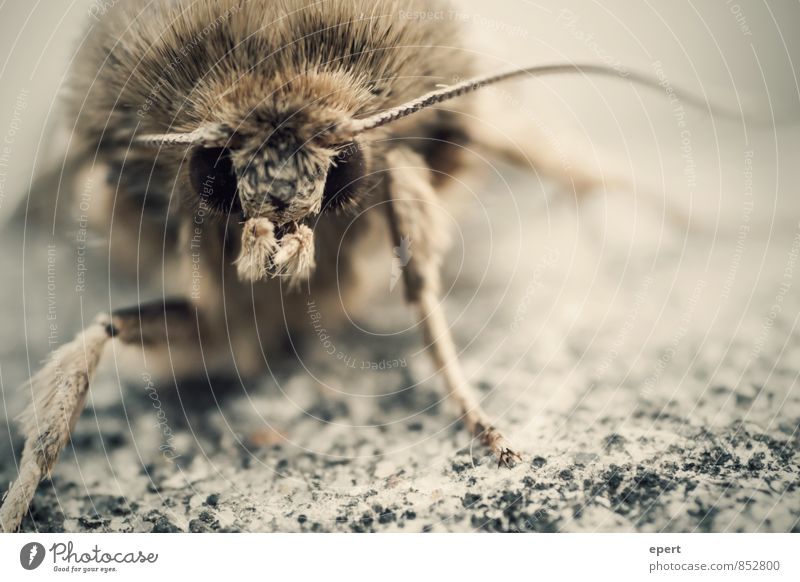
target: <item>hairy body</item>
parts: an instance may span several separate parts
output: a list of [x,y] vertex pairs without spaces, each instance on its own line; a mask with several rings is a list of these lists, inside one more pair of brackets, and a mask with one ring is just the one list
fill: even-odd
[[[267,279],[253,284],[238,279],[234,268],[242,227],[240,216],[199,193],[190,181],[190,163],[186,151],[140,151],[130,147],[134,134],[188,131],[210,122],[265,132],[267,141],[280,143],[290,154],[342,114],[357,116],[389,108],[473,72],[472,54],[461,46],[460,31],[452,21],[419,20],[404,16],[432,9],[430,1],[342,2],[208,0],[161,3],[138,1],[118,4],[91,30],[79,54],[69,90],[68,107],[74,122],[76,142],[96,156],[97,173],[92,204],[101,208],[95,218],[96,227],[107,230],[115,269],[134,271],[143,286],[166,289],[167,296],[187,297],[203,314],[208,333],[203,334],[204,361],[212,370],[236,367],[241,373],[257,373],[264,363],[263,350],[279,347],[286,331],[309,328],[304,305],[311,299],[324,310],[326,321],[332,323],[346,310],[353,312],[369,293],[376,279],[366,270],[376,254],[385,254],[389,263],[392,247],[385,215],[387,170],[386,151],[401,144],[418,153],[431,169],[432,180],[439,186],[459,171],[462,146],[469,131],[466,118],[457,112],[469,110],[469,99],[462,99],[452,111],[434,111],[372,135],[357,146],[368,159],[369,173],[357,177],[363,197],[324,203],[337,209],[314,219],[317,267],[303,292],[287,293],[282,279]],[[170,365],[196,370],[197,354],[193,348],[184,358],[172,357]],[[252,149],[239,153],[244,165],[254,165]],[[191,347],[173,345],[173,357]],[[162,281],[162,264],[168,265],[169,276]]]
[[[294,0],[133,0],[115,4],[88,32],[76,58],[67,99],[72,139],[66,163],[54,173],[74,183],[74,194],[57,196],[46,179],[33,191],[34,206],[51,221],[67,220],[77,200],[91,199],[90,224],[109,240],[113,278],[133,275],[140,288],[157,290],[156,300],[99,315],[75,340],[59,348],[30,382],[33,403],[22,422],[26,440],[18,477],[0,510],[0,529],[17,528],[40,480],[51,471],[83,407],[92,376],[107,342],[113,340],[130,350],[147,353],[148,372],[175,376],[235,373],[240,376],[257,374],[290,331],[309,331],[306,307],[311,300],[330,326],[344,313],[356,311],[379,281],[371,266],[381,253],[389,266],[392,249],[412,241],[413,251],[402,271],[407,301],[417,311],[426,346],[468,430],[495,454],[502,465],[520,459],[479,406],[459,365],[439,294],[439,272],[449,241],[442,188],[465,168],[463,147],[482,148],[552,173],[568,184],[588,186],[594,182],[579,166],[558,167],[541,143],[522,140],[522,152],[476,133],[468,115],[476,105],[470,91],[520,74],[569,72],[576,66],[562,65],[525,69],[464,82],[476,66],[454,19],[417,19],[416,14],[447,9],[441,0],[328,1]],[[448,107],[431,107],[458,96]],[[591,72],[610,73],[589,65]]]

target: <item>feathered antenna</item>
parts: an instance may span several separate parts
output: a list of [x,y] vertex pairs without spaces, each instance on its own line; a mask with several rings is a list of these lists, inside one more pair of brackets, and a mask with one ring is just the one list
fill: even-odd
[[148,134],[136,137],[135,141],[142,145],[161,148],[176,147],[182,147],[198,145],[209,147],[230,146],[233,133],[228,127],[221,124],[212,124],[202,126],[194,131],[182,133],[176,132],[157,134]]
[[[450,86],[434,90],[408,102],[368,117],[351,121],[341,128],[346,134],[353,135],[391,123],[431,106],[469,93],[486,86],[524,75],[540,76],[571,73],[592,74],[627,79],[637,83],[656,88],[660,87],[659,80],[642,75],[619,70],[601,65],[561,63],[526,67],[469,79]],[[211,146],[227,145],[233,133],[229,128],[216,124],[202,127],[190,132],[182,133],[147,134],[136,138],[137,143],[154,147],[174,147],[198,145]],[[696,104],[705,104],[702,100],[692,97],[686,97],[687,100]]]
[[[571,73],[591,74],[624,79],[655,89],[662,88],[659,79],[641,74],[619,70],[602,65],[561,63],[520,68],[494,74],[490,74],[463,81],[456,84],[435,90],[408,102],[365,118],[353,120],[342,130],[353,135],[369,130],[377,128],[418,112],[426,108],[474,91],[486,86],[521,76],[541,76]],[[697,107],[720,110],[713,108],[703,99],[690,95],[683,91],[676,91],[676,95],[688,103]],[[726,116],[732,113],[720,112]]]
[[[542,76],[573,73],[579,73],[585,75],[597,75],[628,80],[637,84],[655,89],[663,88],[660,79],[643,74],[595,64],[558,63],[520,68],[499,73],[476,77],[445,87],[437,89],[403,104],[365,118],[352,120],[340,128],[341,132],[351,136],[386,125],[432,106],[477,90],[483,87],[521,76]],[[160,147],[195,145],[228,145],[233,133],[229,128],[218,125],[203,127],[189,133],[174,133],[143,135],[136,140],[142,144]],[[671,88],[675,94],[688,104],[726,117],[741,118],[741,113],[724,109],[688,92]]]

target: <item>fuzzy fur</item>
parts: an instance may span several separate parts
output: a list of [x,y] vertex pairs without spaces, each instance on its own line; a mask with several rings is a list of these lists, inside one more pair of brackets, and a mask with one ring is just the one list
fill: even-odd
[[267,277],[268,267],[278,246],[274,233],[274,226],[267,218],[255,218],[248,221],[242,230],[241,253],[235,264],[239,278],[243,281],[250,282],[257,282]]
[[280,247],[274,256],[273,260],[277,276],[287,276],[291,288],[297,288],[300,283],[308,280],[315,266],[314,257],[314,250],[315,244],[313,232],[308,226],[302,224],[283,236],[280,241]]

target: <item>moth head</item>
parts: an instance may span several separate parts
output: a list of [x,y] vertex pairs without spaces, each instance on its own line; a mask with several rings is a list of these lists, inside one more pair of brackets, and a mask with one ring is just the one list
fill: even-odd
[[[236,198],[245,217],[266,217],[278,226],[291,222],[299,222],[323,212],[332,211],[358,198],[368,171],[369,147],[368,142],[358,139],[340,142],[324,129],[317,130],[312,137],[297,128],[270,128],[267,136],[253,136],[222,152],[230,161],[224,170],[234,176],[237,186]],[[203,165],[201,160],[210,152],[206,149],[198,149],[193,153],[194,167],[198,169]],[[190,166],[190,174],[194,175],[193,182],[203,178],[203,171],[192,171]]]
[[[305,93],[272,95],[269,99],[251,100],[255,91],[238,88],[227,92],[225,104],[217,114],[225,120],[206,123],[189,132],[147,135],[138,138],[139,143],[158,148],[185,148],[191,192],[209,206],[240,215],[243,219],[260,218],[269,219],[279,230],[283,225],[301,222],[322,212],[336,210],[357,200],[370,166],[370,142],[362,136],[340,130],[354,119],[347,101],[334,99],[328,83],[304,84]],[[309,93],[313,88],[327,91],[327,98],[317,98]]]
[[146,136],[155,145],[171,147],[181,145],[187,148],[189,185],[204,204],[221,211],[239,213],[245,218],[268,218],[278,226],[291,222],[297,222],[321,212],[337,210],[357,200],[368,170],[369,146],[367,142],[353,136],[341,142],[326,131],[311,140],[288,128],[273,128],[263,133],[247,134],[231,131],[219,126],[208,126],[191,133]]
[[[239,258],[235,262],[240,279],[254,282],[269,276],[286,276],[291,288],[308,279],[314,267],[314,233],[305,223],[307,218],[325,211],[335,210],[356,199],[368,170],[368,155],[364,142],[355,138],[341,144],[330,132],[323,129],[310,135],[296,127],[276,127],[267,122],[242,125],[242,129],[234,132],[220,126],[204,128],[191,136],[188,169],[190,187],[205,206],[215,208],[225,214],[237,214],[243,219],[242,242]],[[262,132],[257,129],[265,127],[269,130]]]

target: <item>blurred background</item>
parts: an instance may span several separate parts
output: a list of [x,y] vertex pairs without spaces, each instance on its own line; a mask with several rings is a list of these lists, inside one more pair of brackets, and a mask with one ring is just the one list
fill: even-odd
[[[487,70],[551,62],[592,62],[651,75],[745,117],[739,120],[669,101],[668,94],[609,78],[561,77],[507,84],[493,94],[498,114],[479,121],[513,144],[522,136],[538,136],[558,165],[581,168],[598,181],[584,198],[551,177],[474,159],[486,180],[462,187],[454,248],[447,267],[447,308],[467,372],[492,416],[528,456],[526,463],[511,472],[497,472],[457,424],[417,343],[402,303],[388,292],[380,311],[335,338],[340,350],[367,362],[407,352],[408,368],[357,374],[316,353],[240,398],[188,413],[183,400],[164,402],[181,456],[180,471],[159,462],[159,443],[164,436],[150,403],[119,391],[112,379],[93,390],[92,405],[77,429],[76,454],[59,464],[56,479],[69,490],[62,499],[44,487],[29,528],[126,531],[232,529],[251,531],[339,530],[532,531],[796,531],[800,512],[797,471],[800,418],[797,261],[800,250],[800,81],[800,4],[793,0],[761,1],[474,1],[455,2],[453,11],[437,17],[459,19]],[[0,7],[0,135],[0,220],[5,224],[35,174],[58,157],[58,95],[74,48],[103,2],[7,2]],[[5,419],[24,403],[14,390],[47,351],[46,242],[29,238],[24,246],[18,241],[5,243],[0,375]],[[10,438],[0,446],[2,482],[14,475]],[[243,436],[263,429],[265,418],[273,431],[262,446],[242,447]],[[60,319],[64,338],[80,314],[67,312]],[[103,264],[98,263],[91,276],[103,297]],[[67,270],[65,289],[75,276]]]

